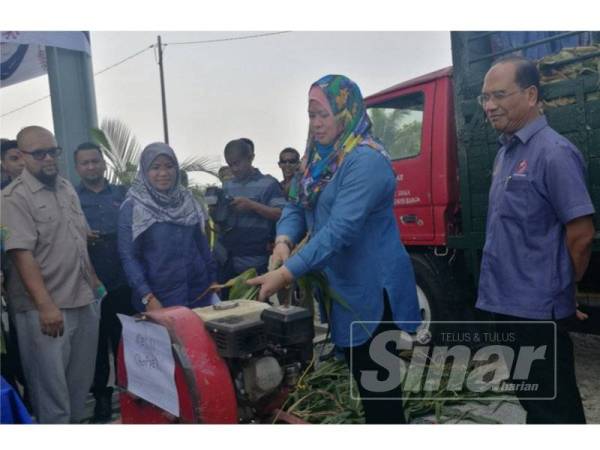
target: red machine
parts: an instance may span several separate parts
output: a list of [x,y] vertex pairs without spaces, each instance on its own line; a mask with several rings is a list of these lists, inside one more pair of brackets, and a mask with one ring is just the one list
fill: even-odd
[[272,415],[273,411],[281,406],[290,389],[296,382],[301,371],[312,358],[312,339],[314,334],[311,313],[305,309],[297,307],[270,307],[262,303],[245,300],[236,300],[209,307],[192,310],[184,307],[171,307],[143,314],[144,319],[165,327],[169,333],[175,364],[175,380],[181,416],[176,417],[127,391],[127,375],[122,341],[119,349],[118,362],[118,384],[123,390],[120,394],[122,424],[158,424],[183,423],[227,424],[257,422]]

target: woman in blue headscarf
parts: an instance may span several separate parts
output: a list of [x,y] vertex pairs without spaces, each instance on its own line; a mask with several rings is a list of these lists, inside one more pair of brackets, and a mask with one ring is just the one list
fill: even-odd
[[[378,140],[371,135],[371,124],[358,86],[344,75],[326,75],[311,86],[308,99],[309,131],[303,171],[290,190],[290,201],[278,223],[273,259],[284,263],[280,268],[249,281],[253,285],[261,285],[260,299],[266,298],[310,271],[322,271],[327,277],[331,289],[341,297],[348,307],[334,301],[329,319],[333,343],[344,349],[345,357],[357,382],[367,423],[404,423],[401,386],[369,390],[361,382],[361,371],[374,371],[382,381],[392,375],[374,362],[369,352],[386,350],[373,348],[378,342],[373,338],[387,330],[415,331],[420,320],[413,269],[408,255],[401,241],[393,209],[396,180],[389,157]],[[298,252],[290,256],[291,249],[308,234],[310,239]]]
[[140,312],[171,306],[180,305],[192,307],[205,306],[211,303],[212,295],[205,292],[216,279],[216,267],[203,231],[204,217],[201,207],[191,194],[180,183],[181,174],[175,152],[165,143],[154,143],[147,146],[141,154],[139,171],[120,209],[118,243],[124,269],[133,292],[133,306]]

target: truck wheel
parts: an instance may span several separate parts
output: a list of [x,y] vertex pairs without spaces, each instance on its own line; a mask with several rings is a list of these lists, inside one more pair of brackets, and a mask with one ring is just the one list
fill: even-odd
[[428,254],[410,254],[415,274],[417,289],[417,294],[423,323],[420,329],[424,329],[433,332],[436,326],[431,324],[431,322],[452,320],[449,313],[449,305],[453,300],[457,287],[446,258],[433,256]]
[[428,297],[423,290],[417,281],[417,285],[416,287],[419,306],[421,317],[423,324],[419,329],[429,329],[429,323],[432,319],[430,301]]

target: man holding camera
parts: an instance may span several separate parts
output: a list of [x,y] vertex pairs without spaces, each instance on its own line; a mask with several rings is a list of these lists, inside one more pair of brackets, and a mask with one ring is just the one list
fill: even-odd
[[223,283],[250,268],[256,268],[258,273],[266,273],[273,239],[275,235],[275,225],[286,202],[278,181],[272,176],[263,174],[252,165],[254,157],[254,145],[250,139],[242,138],[228,142],[225,148],[224,155],[234,177],[223,182],[223,201],[228,202],[227,216],[220,227],[219,242],[227,252],[226,260],[220,264],[219,279]]

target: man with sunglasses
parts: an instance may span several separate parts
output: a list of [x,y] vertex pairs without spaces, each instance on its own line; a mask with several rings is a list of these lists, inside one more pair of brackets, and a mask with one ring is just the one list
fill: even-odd
[[14,314],[24,372],[30,394],[33,413],[39,423],[78,423],[84,418],[85,401],[93,379],[99,326],[99,310],[94,294],[101,286],[89,258],[87,247],[88,226],[75,191],[69,182],[58,175],[57,159],[61,152],[52,133],[40,126],[29,126],[20,131],[17,137],[18,147],[23,156],[26,169],[2,193],[2,221],[6,231],[5,247],[16,269],[11,271],[8,281],[9,306]]
[[[521,57],[511,56],[495,62],[486,75],[479,101],[489,122],[500,134],[499,141],[500,147],[494,163],[489,198],[485,243],[482,258],[477,307],[492,313],[498,328],[512,338],[515,352],[529,348],[547,350],[543,356],[534,360],[525,381],[538,391],[515,392],[527,414],[527,423],[586,423],[574,370],[573,347],[567,330],[576,316],[575,283],[582,278],[589,262],[594,232],[592,217],[594,210],[585,182],[585,170],[583,157],[574,145],[551,128],[539,108],[540,94],[539,72],[532,62]],[[549,333],[544,332],[541,321],[549,321]],[[526,325],[510,323],[515,321],[527,321]]]
[[278,165],[282,171],[283,179],[280,184],[287,201],[292,179],[297,172],[300,166],[300,154],[295,148],[287,147],[280,152]]

